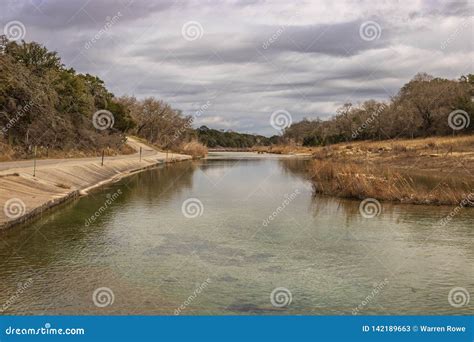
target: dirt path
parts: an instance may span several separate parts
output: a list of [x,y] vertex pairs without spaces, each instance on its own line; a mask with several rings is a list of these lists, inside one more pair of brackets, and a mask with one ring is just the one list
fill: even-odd
[[[132,138],[128,138],[128,144],[138,152],[130,155],[106,157],[102,166],[100,158],[56,159],[37,160],[35,176],[33,176],[33,160],[8,162],[0,162],[0,229],[9,227],[34,217],[40,213],[78,195],[84,195],[91,189],[117,180],[135,172],[163,163],[192,159],[190,156],[185,155],[160,152]],[[141,162],[139,152],[142,147],[142,155]]]

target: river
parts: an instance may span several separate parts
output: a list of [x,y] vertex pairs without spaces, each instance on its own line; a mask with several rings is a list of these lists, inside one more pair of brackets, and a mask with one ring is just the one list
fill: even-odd
[[372,218],[361,215],[359,201],[315,196],[304,171],[308,161],[303,158],[289,158],[242,153],[212,153],[206,160],[167,165],[131,176],[67,204],[30,223],[0,233],[0,310],[7,314],[145,314],[168,315],[303,314],[311,315],[392,314],[472,314],[472,303],[459,307],[450,304],[449,292],[454,288],[474,289],[474,209],[459,209],[451,221],[442,227],[438,222],[455,209],[451,207],[382,204],[378,215]]

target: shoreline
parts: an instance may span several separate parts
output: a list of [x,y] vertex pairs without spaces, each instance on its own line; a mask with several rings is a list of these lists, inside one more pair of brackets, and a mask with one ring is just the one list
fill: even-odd
[[308,171],[316,193],[340,198],[359,199],[371,198],[387,202],[420,205],[458,205],[468,198],[468,206],[473,206],[472,199],[474,192],[474,176],[470,170],[474,170],[474,135],[461,135],[459,136],[445,136],[411,139],[370,141],[351,141],[325,146],[310,147],[283,145],[256,149],[261,153],[311,153],[313,159]]
[[168,159],[165,153],[148,149],[148,153],[140,160],[137,154],[120,159],[106,160],[103,166],[99,160],[92,161],[88,159],[84,160],[67,160],[62,164],[43,165],[37,168],[35,178],[31,174],[31,168],[17,168],[0,171],[0,203],[4,203],[0,215],[0,232],[34,219],[43,213],[71,200],[82,196],[86,196],[92,191],[105,185],[116,182],[127,177],[164,164],[192,160],[191,156],[180,154],[169,154]]
[[33,220],[37,218],[44,213],[53,210],[58,206],[76,198],[88,196],[90,192],[109,184],[114,183],[120,180],[144,171],[152,169],[164,164],[169,164],[191,160],[191,158],[185,158],[181,159],[175,159],[167,161],[159,161],[153,164],[140,168],[122,172],[112,177],[91,185],[86,188],[73,190],[64,195],[50,200],[30,210],[20,217],[8,220],[0,223],[0,232],[4,231]]

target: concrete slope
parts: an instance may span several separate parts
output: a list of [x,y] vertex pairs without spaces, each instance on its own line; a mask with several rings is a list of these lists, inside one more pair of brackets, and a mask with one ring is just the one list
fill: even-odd
[[[190,156],[178,154],[168,154],[155,150],[130,137],[127,142],[138,152],[136,154],[111,157],[106,157],[102,167],[100,158],[89,158],[67,159],[43,160],[37,161],[36,174],[33,178],[33,161],[21,161],[0,163],[0,229],[7,228],[32,218],[44,211],[74,197],[87,194],[90,189],[115,181],[126,176],[162,163],[189,160]],[[138,151],[142,146],[142,157],[141,162]]]

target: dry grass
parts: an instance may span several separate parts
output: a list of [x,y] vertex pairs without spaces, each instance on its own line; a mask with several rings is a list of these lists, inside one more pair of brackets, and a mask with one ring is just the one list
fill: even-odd
[[252,148],[251,147],[251,151],[261,153],[284,154],[306,154],[311,155],[316,148],[298,146],[294,145],[274,145],[270,146],[256,146]]
[[330,151],[333,155],[340,154],[349,156],[351,155],[391,153],[426,154],[434,154],[438,153],[441,155],[455,153],[463,153],[474,154],[474,135],[467,136],[445,137],[433,137],[417,139],[384,140],[378,141],[355,141],[335,144],[322,147],[307,147],[295,145],[285,145],[259,146],[252,148],[253,151],[258,152],[281,154],[296,154],[300,153],[307,154],[325,155]]
[[[106,148],[102,150],[86,150],[88,151],[72,149],[67,151],[57,150],[47,150],[43,148],[38,148],[37,152],[37,156],[39,159],[58,158],[75,158],[96,157],[100,157],[103,150],[105,156],[109,156],[126,155],[136,153],[134,149],[128,145],[124,145],[121,147],[116,149],[110,148]],[[32,154],[27,157],[32,159]]]
[[325,147],[319,147],[314,150],[313,157],[322,160],[329,160],[341,162],[352,162],[357,164],[374,165],[389,167],[396,169],[414,169],[439,173],[449,174],[462,172],[466,173],[466,170],[474,170],[474,136],[449,137],[433,137],[424,139],[402,140],[378,141],[366,141],[337,144]]
[[3,142],[0,139],[0,162],[2,161],[6,161],[13,160],[15,156],[16,152],[16,151],[7,144]]
[[385,201],[420,204],[458,204],[470,194],[474,194],[474,135],[468,136],[444,137],[433,137],[421,139],[411,139],[376,141],[354,141],[321,147],[281,146],[262,147],[254,149],[261,152],[287,154],[310,153],[314,159],[310,172],[317,192],[334,196],[363,199],[370,197]]
[[418,139],[389,140],[381,141],[365,141],[354,143],[353,145],[365,150],[377,148],[383,148],[387,149],[399,147],[403,147],[404,149],[414,151],[444,149],[444,150],[452,148],[461,152],[474,152],[474,136],[469,135],[467,136],[445,137],[433,137]]
[[71,187],[72,186],[62,183],[57,183],[56,186],[60,188],[66,189],[70,189]]
[[313,155],[314,159],[311,172],[317,191],[325,194],[353,198],[375,198],[380,200],[420,204],[457,204],[474,191],[474,136],[461,136],[459,137],[432,137],[423,139],[375,141],[364,141],[338,144],[316,149]]
[[[102,150],[86,150],[70,149],[66,150],[48,149],[41,146],[37,148],[37,159],[74,158],[97,157],[102,155]],[[7,144],[0,142],[0,162],[5,161],[21,160],[33,158],[33,151],[26,152],[22,149],[18,148],[13,148]],[[133,148],[126,144],[118,148],[105,148],[104,151],[106,156],[111,156],[132,154],[137,152]]]
[[352,163],[343,163],[330,161],[314,160],[310,170],[313,180],[316,192],[331,195],[342,197],[363,199],[364,198],[373,198],[384,201],[392,201],[404,203],[421,204],[458,204],[473,192],[468,190],[469,185],[456,187],[445,183],[441,183],[432,188],[427,188],[419,184],[409,177],[398,172],[387,169],[383,170],[379,168],[366,167]]
[[208,148],[196,140],[193,140],[193,141],[183,144],[181,148],[181,152],[185,154],[190,155],[194,158],[192,159],[202,158],[206,156],[208,152]]

